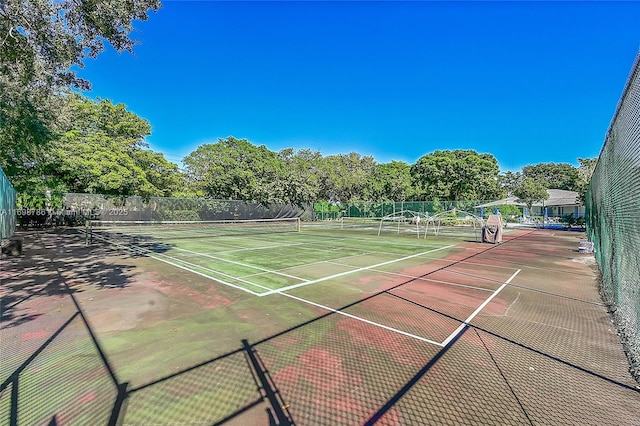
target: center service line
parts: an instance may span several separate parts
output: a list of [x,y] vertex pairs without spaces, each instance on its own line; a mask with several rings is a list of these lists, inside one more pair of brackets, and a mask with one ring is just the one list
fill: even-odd
[[442,342],[442,346],[445,346],[459,334],[473,319],[492,299],[500,293],[502,289],[508,285],[521,271],[521,269],[519,269],[505,282],[487,299],[464,321],[446,340]]
[[321,278],[304,282],[265,292],[259,294],[260,297],[267,296],[273,294],[277,294],[300,287],[336,278],[355,273],[380,267],[386,265],[398,262],[420,256],[453,247],[455,245],[449,245],[428,251],[381,263],[344,272]]

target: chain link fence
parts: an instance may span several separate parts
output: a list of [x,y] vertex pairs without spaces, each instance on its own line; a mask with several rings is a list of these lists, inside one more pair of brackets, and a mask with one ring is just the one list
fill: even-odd
[[234,200],[221,200],[198,198],[147,197],[135,196],[120,196],[97,194],[73,193],[60,194],[48,192],[44,194],[19,194],[18,199],[17,217],[20,225],[24,227],[45,226],[83,226],[86,220],[167,222],[168,221],[210,221],[297,218],[304,220],[313,220],[313,211],[311,207],[274,203],[267,205],[257,203]]
[[0,169],[0,240],[9,238],[14,234],[16,223],[16,192],[1,168]]
[[337,220],[345,217],[352,218],[380,218],[408,211],[432,216],[441,213],[453,210],[468,212],[480,217],[486,218],[497,211],[507,220],[516,221],[523,213],[517,206],[508,204],[491,206],[482,206],[488,204],[496,204],[495,200],[466,200],[462,201],[401,201],[346,203],[339,204],[323,203],[314,203],[314,216],[319,220]]
[[638,252],[640,245],[640,216],[638,212],[640,201],[640,54],[639,51],[608,131],[586,197],[587,221],[587,230],[590,240],[594,243],[597,259],[602,276],[602,284],[601,291],[605,300],[609,304],[623,341],[627,349],[632,366],[632,371],[636,377],[640,377],[640,259]]

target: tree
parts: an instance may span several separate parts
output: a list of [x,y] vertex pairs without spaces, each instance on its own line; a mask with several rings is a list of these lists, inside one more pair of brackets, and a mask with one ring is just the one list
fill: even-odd
[[78,77],[71,67],[76,65],[82,68],[85,57],[96,58],[104,49],[104,43],[108,42],[119,52],[132,50],[136,42],[129,37],[135,20],[147,20],[149,10],[157,11],[160,6],[159,0],[138,0],[134,1],[106,0],[95,2],[68,0],[1,0],[0,5],[0,138],[2,146],[0,158],[1,165],[8,170],[9,175],[20,170],[41,145],[56,137],[56,123],[61,99],[56,95],[73,86],[87,91],[90,87],[89,82]]
[[578,158],[580,165],[578,168],[577,189],[579,201],[584,204],[586,200],[586,194],[589,187],[590,181],[593,174],[597,165],[598,158]]
[[514,192],[522,183],[523,176],[521,172],[515,172],[507,171],[499,176],[499,184],[502,189],[508,197],[514,195]]
[[320,172],[321,191],[320,196],[321,198],[334,203],[373,201],[373,194],[376,190],[369,187],[374,174],[376,166],[375,160],[370,156],[361,156],[357,153],[353,152],[347,155],[341,154],[328,156],[324,158]]
[[322,166],[323,159],[320,152],[304,149],[297,151],[291,148],[282,150],[278,154],[279,158],[284,162],[284,175],[282,178],[282,184],[284,193],[283,198],[286,202],[299,205],[310,204],[318,200],[320,192],[320,179],[319,172]]
[[285,190],[283,185],[284,163],[278,155],[263,146],[256,146],[245,139],[237,139],[231,136],[225,139],[218,139],[217,143],[201,145],[184,159],[188,179],[190,184],[195,191],[209,198],[230,199],[259,202],[264,204],[286,201]]
[[523,176],[536,180],[548,188],[553,189],[558,189],[574,191],[577,189],[578,171],[575,167],[567,163],[542,163],[534,165],[529,165],[524,167],[522,172]]
[[58,139],[51,141],[36,162],[38,170],[51,182],[61,182],[68,191],[120,195],[167,196],[180,187],[181,180],[177,165],[170,163],[160,154],[149,150],[144,138],[150,134],[151,128],[149,122],[127,110],[124,104],[114,104],[108,100],[91,101],[78,95],[68,95],[65,113],[66,123],[61,124],[62,134]]
[[501,193],[498,183],[499,168],[496,158],[490,154],[480,154],[472,150],[451,150],[442,151],[438,150],[430,154],[423,155],[410,170],[413,182],[417,189],[419,198],[425,200],[445,200],[450,201],[469,200],[496,199]]
[[160,7],[160,0],[138,0],[134,1],[106,0],[95,2],[68,0],[4,0],[0,5],[0,73],[3,83],[9,85],[14,89],[41,87],[50,93],[55,93],[60,88],[73,86],[86,90],[90,87],[89,82],[80,78],[69,68],[73,65],[83,66],[83,61],[86,57],[95,58],[104,50],[106,40],[119,52],[126,51],[132,52],[136,42],[128,37],[133,28],[133,22],[147,20],[149,10],[157,11]]
[[177,165],[168,161],[162,153],[154,152],[144,145],[143,149],[134,149],[132,152],[132,157],[136,165],[140,167],[144,174],[144,178],[149,182],[148,191],[139,193],[138,195],[148,195],[168,197],[175,196],[184,188],[185,177],[179,170]]
[[403,201],[409,199],[414,192],[412,187],[410,174],[411,166],[404,162],[400,161],[391,161],[390,163],[382,164],[378,164],[374,173],[374,184],[377,189],[374,201]]
[[57,136],[56,129],[56,123],[54,111],[60,111],[60,99],[53,97],[44,97],[38,100],[25,94],[21,97],[17,97],[13,99],[8,99],[11,95],[5,92],[0,78],[0,166],[10,178],[27,175],[32,172],[34,159],[41,155],[46,142],[52,140]]
[[549,195],[545,186],[535,179],[525,176],[519,186],[515,188],[514,194],[518,199],[518,201],[526,203],[526,204],[530,212],[534,203],[548,199]]

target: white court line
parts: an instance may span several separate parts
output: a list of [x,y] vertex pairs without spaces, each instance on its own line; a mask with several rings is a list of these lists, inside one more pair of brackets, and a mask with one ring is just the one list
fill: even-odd
[[[132,247],[109,240],[94,233],[93,236],[106,242],[133,252],[140,252],[145,253],[156,260],[168,264],[214,281],[248,293],[260,297],[276,293],[313,306],[356,320],[427,343],[442,347],[449,342],[441,343],[372,321],[307,300],[282,292],[294,287],[298,287],[302,285],[306,285],[373,268],[420,256],[429,253],[445,249],[452,247],[452,245],[443,247],[403,258],[381,263],[373,266],[361,268],[316,280],[262,293],[258,293],[247,289],[243,287],[232,284],[197,271],[193,269],[162,258],[160,256],[168,257],[170,259],[185,263],[204,270],[209,270],[209,268],[203,267],[165,255],[156,253],[150,250],[139,247]],[[248,284],[261,288],[268,288],[257,284],[246,282]],[[495,292],[481,307],[478,311],[495,296]],[[512,278],[520,271],[519,269]]]
[[[285,271],[292,269],[302,268],[306,268],[313,265],[326,264],[332,264],[340,266],[344,266],[348,268],[352,268],[352,265],[343,265],[335,262],[335,259],[328,259],[330,260],[325,260],[297,265],[292,266],[272,271],[262,272],[253,274],[245,275],[241,278],[251,278],[251,277],[264,275],[270,272],[274,272]],[[362,256],[370,254],[377,253],[378,252],[365,252],[354,255],[347,256],[336,258],[339,260]]]
[[[261,288],[266,290],[270,290],[270,288],[265,286],[248,281],[242,278],[238,277],[204,266],[181,259],[177,258],[164,254],[148,250],[138,247],[137,249],[144,252],[151,253],[151,257],[161,260],[157,256],[165,257],[174,261],[182,263],[188,265],[192,268],[194,268],[207,271],[214,275],[211,279],[217,279],[215,275],[220,275],[231,279],[239,281],[248,285]],[[230,284],[223,281],[220,281],[225,284],[230,285]]]
[[305,281],[305,279],[298,277],[282,273],[276,271],[263,268],[226,259],[214,256],[193,251],[177,247],[174,247],[175,249],[197,255],[207,257],[212,259],[221,261],[249,268],[254,269],[268,273],[272,273],[301,281]]
[[517,269],[512,275],[509,279],[505,282],[487,299],[456,329],[448,338],[443,341],[441,345],[444,347],[460,333],[487,304],[490,303],[493,298],[499,294],[501,290],[509,284],[521,271],[521,269]]
[[417,277],[405,274],[391,272],[379,270],[372,270],[374,271],[390,275],[394,275],[412,279],[418,281],[424,281],[458,287],[481,291],[489,292],[493,291],[491,289],[462,284],[455,283],[441,280],[437,280],[423,277]]
[[[214,281],[251,294],[255,296],[259,296],[264,293],[258,293],[237,285],[232,284],[215,277],[199,272],[193,269],[167,260],[158,256],[164,256],[170,259],[179,261],[187,264],[191,263],[173,258],[169,256],[156,253],[150,250],[139,247],[131,247],[110,240],[93,233],[93,237],[104,241],[108,243],[136,253],[143,253],[156,260],[196,274]],[[268,287],[266,287],[246,281],[239,280],[253,286],[266,289],[268,290]],[[191,264],[192,265],[197,268],[205,270],[210,270],[209,268],[198,266],[200,265]],[[212,270],[212,272],[225,275],[231,278],[237,279],[237,278]]]
[[[313,265],[326,264],[332,264],[340,266],[344,266],[348,268],[352,268],[352,265],[343,265],[335,262],[335,260],[340,260],[372,254],[379,253],[377,252],[365,252],[357,254],[348,256],[340,257],[336,259],[321,260],[319,261],[297,265],[284,268],[275,271],[284,271],[292,269],[302,268],[306,268]],[[243,276],[243,278],[251,278],[249,277],[264,275],[266,272],[262,273],[259,273]]]
[[[378,238],[357,238],[352,236],[348,237],[333,237],[321,235],[317,235],[312,233],[304,233],[304,228],[302,233],[309,237],[313,237],[317,240],[319,244],[329,241],[341,241],[346,238],[350,241],[358,241],[371,242],[375,241],[379,245],[380,239]],[[409,243],[397,241],[393,241],[393,245],[398,246],[408,247],[423,248],[425,244],[421,243]]]
[[[232,253],[244,251],[252,251],[257,250],[272,249],[286,247],[298,246],[302,245],[317,244],[315,243],[295,243],[293,244],[285,244],[268,246],[254,247],[248,247],[240,248],[233,250],[226,250],[215,252],[215,254],[226,253]],[[212,253],[206,253],[209,254],[214,254]]]
[[282,295],[320,308],[337,314],[341,315],[381,328],[404,335],[421,341],[439,346],[443,346],[441,343],[431,340],[397,329],[378,323],[359,317],[352,315],[342,311],[338,310],[313,302],[289,294],[277,292],[277,293]]
[[[443,344],[435,341],[378,323],[341,311],[282,292],[286,289],[274,290],[264,293],[257,293],[247,289],[210,276],[179,264],[164,259],[158,256],[163,256],[189,264],[188,262],[172,258],[169,256],[156,253],[150,250],[139,247],[132,247],[112,241],[95,234],[93,236],[106,242],[133,252],[140,252],[145,253],[156,260],[168,264],[222,284],[235,288],[259,297],[269,294],[277,293],[281,295],[349,318],[393,332],[416,339],[420,341],[438,346],[443,346]],[[367,267],[352,271],[347,272],[311,282],[309,284],[331,278],[373,268]],[[380,264],[373,266],[379,266],[419,256],[425,253],[418,254]],[[452,246],[448,246],[426,252],[428,253],[448,248]],[[207,268],[192,264],[195,267],[205,270],[209,270]],[[249,284],[266,289],[266,287],[247,282]]]
[[447,249],[452,247],[455,245],[450,245],[428,251],[385,262],[340,273],[329,276],[292,285],[274,290],[268,291],[260,294],[259,297],[267,296],[271,294],[279,293],[300,287],[309,285],[328,280],[359,272],[368,270],[409,259],[417,257],[434,252]]
[[[504,269],[515,270],[516,268],[509,266],[494,265],[492,264],[475,262],[471,261],[463,260],[453,261],[458,265],[470,265],[481,266],[485,267],[490,266],[496,269]],[[450,262],[453,260],[449,260],[441,258],[429,257],[435,262]]]

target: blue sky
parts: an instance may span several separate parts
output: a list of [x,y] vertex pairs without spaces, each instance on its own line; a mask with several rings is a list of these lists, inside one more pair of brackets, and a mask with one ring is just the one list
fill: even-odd
[[503,171],[541,162],[566,162],[577,165],[577,157],[597,157],[640,44],[640,2],[431,2],[271,2],[165,1],[162,9],[145,22],[138,23],[133,37],[140,41],[133,54],[118,54],[110,48],[78,73],[94,84],[89,96],[111,99],[150,121],[153,131],[148,141],[153,149],[166,153],[168,159],[177,163],[197,146],[232,135],[276,151],[289,147],[319,150],[325,155],[353,152],[372,156],[382,164],[396,159],[412,164],[420,157],[437,149],[468,149],[495,154]]

